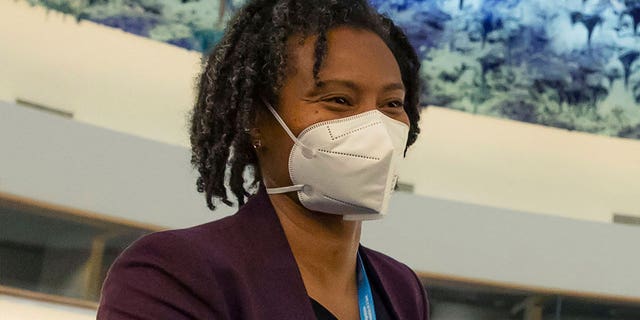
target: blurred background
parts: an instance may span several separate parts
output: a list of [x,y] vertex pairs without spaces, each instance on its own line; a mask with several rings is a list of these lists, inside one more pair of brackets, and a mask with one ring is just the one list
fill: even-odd
[[[399,186],[386,219],[364,224],[363,243],[409,264],[422,279],[431,299],[433,319],[640,319],[640,22],[640,1],[598,0],[537,1],[531,0],[372,0],[372,4],[404,28],[422,59],[423,94],[422,133],[402,166]],[[244,1],[218,0],[0,0],[0,319],[94,319],[101,284],[111,263],[132,241],[151,231],[192,226],[231,214],[237,209],[221,207],[212,214],[195,188],[195,174],[189,164],[187,122],[202,58],[221,37],[225,23]]]

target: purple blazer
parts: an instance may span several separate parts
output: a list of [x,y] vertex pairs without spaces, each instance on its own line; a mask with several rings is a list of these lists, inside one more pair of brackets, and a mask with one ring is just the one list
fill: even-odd
[[[101,320],[140,319],[158,320],[207,319],[245,319],[316,320],[315,315],[293,255],[278,218],[265,190],[263,186],[236,214],[219,220],[186,229],[157,232],[143,237],[135,242],[121,254],[111,267],[104,283],[97,318]],[[380,296],[387,300],[392,315],[399,320],[417,319],[425,320],[429,319],[429,308],[426,293],[419,279],[409,267],[379,252],[360,246],[359,250],[373,286],[383,290]]]

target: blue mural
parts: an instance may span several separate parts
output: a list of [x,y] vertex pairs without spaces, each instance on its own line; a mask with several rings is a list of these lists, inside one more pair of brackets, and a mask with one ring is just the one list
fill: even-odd
[[78,21],[87,20],[174,45],[191,50],[205,52],[221,39],[225,22],[244,1],[220,0],[24,0],[33,5],[38,5],[75,16]]
[[[372,4],[403,27],[418,50],[423,62],[424,93],[422,103],[464,111],[572,130],[629,138],[640,139],[640,18],[640,0],[575,0],[553,1],[525,0],[371,0]],[[32,3],[74,15],[79,20],[85,19],[192,50],[205,51],[220,39],[225,21],[244,1],[222,0],[25,0]]]

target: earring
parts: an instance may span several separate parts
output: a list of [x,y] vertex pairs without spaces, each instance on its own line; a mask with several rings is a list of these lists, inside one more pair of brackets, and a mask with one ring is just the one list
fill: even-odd
[[253,143],[253,145],[254,149],[258,149],[262,147],[261,140],[255,140]]

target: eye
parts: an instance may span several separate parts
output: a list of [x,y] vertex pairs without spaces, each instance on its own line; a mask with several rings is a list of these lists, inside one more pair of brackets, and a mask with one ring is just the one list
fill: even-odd
[[335,97],[333,97],[325,99],[325,101],[343,105],[351,105],[351,104],[347,98],[339,96]]
[[403,108],[404,106],[404,105],[403,101],[397,100],[393,101],[391,101],[387,103],[388,106],[392,108]]

